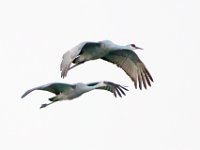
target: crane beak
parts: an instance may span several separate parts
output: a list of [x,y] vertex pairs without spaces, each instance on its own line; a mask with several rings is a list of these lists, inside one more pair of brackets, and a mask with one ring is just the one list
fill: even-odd
[[143,48],[137,47],[135,47],[136,49],[143,50]]

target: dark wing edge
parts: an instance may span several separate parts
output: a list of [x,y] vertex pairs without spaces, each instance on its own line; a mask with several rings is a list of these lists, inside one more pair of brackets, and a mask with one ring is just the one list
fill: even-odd
[[86,42],[81,48],[81,50],[79,54],[77,55],[80,55],[84,53],[85,53],[85,51],[89,50],[87,49],[92,49],[99,48],[100,47],[100,43],[96,42]]
[[41,86],[36,87],[26,91],[21,97],[22,98],[23,98],[33,91],[37,90],[41,90],[46,91],[53,93],[57,95],[64,91],[66,88],[67,87],[71,87],[71,85],[62,83],[48,83],[50,84],[46,84]]
[[33,91],[36,90],[37,90],[37,88],[33,88],[33,89],[28,90],[20,97],[23,98]]
[[151,75],[144,64],[139,58],[136,53],[130,50],[117,50],[119,51],[114,51],[109,53],[109,54],[102,58],[104,60],[117,65],[119,67],[123,69],[126,73],[132,80],[134,83],[135,88],[137,89],[137,85],[139,82],[139,87],[142,91],[142,83],[145,89],[147,89],[147,83],[150,87],[151,85],[151,80],[153,83],[153,79]]

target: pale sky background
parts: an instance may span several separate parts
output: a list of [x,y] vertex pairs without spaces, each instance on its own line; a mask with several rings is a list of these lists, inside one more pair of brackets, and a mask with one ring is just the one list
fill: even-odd
[[[99,1],[91,0],[52,1],[40,0],[29,1],[25,0],[2,0],[0,4],[0,48],[1,88],[0,111],[0,149],[5,150],[19,149],[26,150],[46,149],[51,150],[78,150],[82,149],[91,150],[163,150],[200,150],[200,98],[199,94],[200,72],[199,66],[200,34],[200,4],[199,0],[127,0],[103,0]],[[99,60],[86,63],[69,72],[67,79],[61,79],[59,68],[63,53],[83,41],[96,41],[108,39],[119,44],[125,44],[134,43],[145,51],[136,51],[151,73],[155,81],[150,89],[141,91],[134,89],[133,83],[123,71],[112,64]],[[42,91],[35,91],[22,100],[21,95],[30,88],[52,82],[65,82],[69,83],[98,81],[101,80],[108,80],[130,87],[126,97],[115,99],[111,93],[104,91],[92,91],[72,101],[59,102],[42,110],[38,109],[42,103],[46,103],[48,98],[53,94]]]

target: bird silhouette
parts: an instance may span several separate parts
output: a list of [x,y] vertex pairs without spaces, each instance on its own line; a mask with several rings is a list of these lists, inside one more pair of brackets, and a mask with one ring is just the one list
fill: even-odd
[[61,83],[51,83],[36,87],[26,91],[21,97],[22,98],[23,98],[27,95],[33,91],[37,90],[41,90],[50,92],[55,94],[56,96],[50,98],[48,99],[52,102],[46,104],[42,104],[40,108],[43,108],[58,101],[65,100],[71,100],[78,97],[87,92],[91,91],[95,89],[99,89],[106,90],[113,93],[115,97],[119,96],[122,97],[122,95],[126,95],[124,91],[124,90],[128,91],[128,89],[124,86],[111,82],[107,81],[103,81],[99,82],[95,82],[86,84],[82,83],[71,84]]
[[[144,64],[133,50],[139,49],[143,49],[139,47],[138,47],[134,44],[125,45],[125,46],[118,45],[108,40],[103,40],[105,41],[93,42],[83,42],[79,44],[70,50],[65,53],[64,53],[62,61],[60,67],[61,72],[61,76],[62,78],[66,77],[67,74],[70,69],[74,68],[83,63],[92,60],[101,59],[111,63],[115,64],[119,67],[122,68],[131,79],[134,83],[136,89],[139,82],[139,88],[142,89],[142,87],[147,88],[147,85],[151,86],[151,82],[153,82],[153,79],[151,75]],[[75,64],[72,66],[70,65]]]

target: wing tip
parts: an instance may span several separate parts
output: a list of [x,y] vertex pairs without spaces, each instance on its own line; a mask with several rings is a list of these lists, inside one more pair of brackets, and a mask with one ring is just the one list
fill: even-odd
[[[111,90],[108,90],[112,92],[116,99],[119,95],[120,98],[122,98],[123,95],[126,96],[125,90],[126,91],[130,91],[126,88],[128,86],[123,86],[119,84],[114,83],[109,81],[101,81],[107,85],[110,85],[111,86]],[[125,91],[123,91],[124,89]]]
[[30,92],[30,90],[26,91],[21,97],[21,99],[22,99],[27,96]]
[[24,93],[21,97],[22,100],[25,96]]

